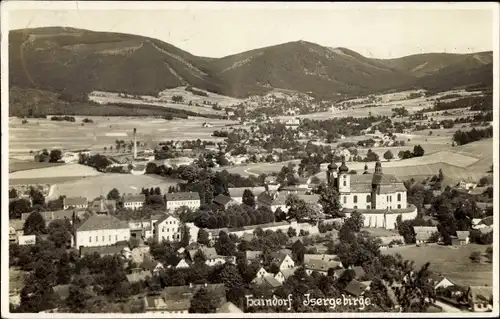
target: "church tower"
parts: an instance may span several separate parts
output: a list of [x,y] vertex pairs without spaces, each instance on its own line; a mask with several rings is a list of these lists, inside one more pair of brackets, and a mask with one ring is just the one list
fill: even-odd
[[380,207],[377,207],[376,202],[377,197],[380,193],[380,186],[382,179],[383,176],[381,162],[377,161],[375,165],[375,173],[373,174],[372,181],[371,201],[372,201],[371,205],[372,209],[380,209]]
[[328,165],[327,176],[327,185],[332,187],[337,188],[337,165],[332,161],[333,162]]
[[344,193],[349,193],[350,191],[350,174],[348,174],[349,170],[345,162],[345,156],[342,156],[342,163],[340,167],[339,168],[338,186],[339,192]]

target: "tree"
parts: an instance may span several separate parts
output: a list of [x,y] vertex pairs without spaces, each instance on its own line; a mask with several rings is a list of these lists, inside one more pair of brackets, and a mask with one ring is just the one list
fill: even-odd
[[424,155],[425,151],[424,150],[421,146],[422,145],[415,145],[413,151],[412,155],[415,157],[419,157]]
[[189,245],[190,241],[190,235],[189,228],[185,225],[183,225],[182,228],[181,247],[185,247]]
[[216,313],[216,303],[215,296],[209,292],[206,288],[202,287],[195,293],[192,299],[190,304],[189,313]]
[[287,232],[288,237],[293,238],[291,237],[295,237],[297,236],[297,232],[295,228],[289,227],[288,231]]
[[221,271],[219,275],[220,279],[220,280],[225,286],[227,290],[230,290],[243,285],[243,280],[242,276],[241,276],[237,266],[231,263],[225,263],[223,266]]
[[387,151],[383,154],[383,156],[384,158],[389,161],[394,158],[394,157],[393,153],[389,150]]
[[23,213],[27,213],[31,211],[31,206],[30,202],[26,199],[23,198],[21,199],[14,200],[9,202],[9,218],[12,219],[20,219]]
[[207,231],[205,229],[201,228],[200,228],[198,232],[197,241],[199,243],[204,245],[208,245],[209,243],[209,235]]
[[9,190],[9,199],[16,199],[18,197],[18,193],[16,189],[14,188],[13,188]]
[[44,206],[45,204],[45,198],[43,194],[38,190],[33,187],[31,187],[30,190],[30,195],[31,201],[33,206]]
[[219,236],[215,244],[215,246],[216,250],[219,255],[228,256],[234,256],[236,249],[234,241],[230,239],[227,233],[223,231],[220,231]]
[[110,200],[112,200],[119,201],[120,197],[120,195],[119,191],[115,188],[113,188],[107,195],[107,199]]
[[59,162],[62,158],[62,154],[61,150],[57,149],[53,149],[55,150],[51,150],[49,156],[49,162],[55,163]]
[[438,181],[443,181],[444,179],[444,175],[441,168],[440,170],[439,168]]
[[25,235],[39,235],[45,233],[46,230],[45,221],[42,215],[38,212],[32,212],[28,217],[25,222],[23,230]]
[[297,262],[295,263],[302,264],[304,261],[305,247],[303,243],[299,240],[297,240],[292,246],[292,251],[293,259]]
[[340,210],[341,206],[339,199],[339,194],[334,187],[328,187],[324,182],[318,186],[317,192],[320,197],[318,202],[323,208],[323,213],[330,216],[337,217]]
[[72,235],[72,225],[68,219],[58,219],[60,220],[55,220],[50,223],[48,227],[47,232],[49,235],[48,239],[53,242],[56,247],[59,248],[63,247],[64,249],[70,243]]
[[243,193],[242,200],[243,204],[244,204],[251,207],[255,207],[256,202],[255,201],[255,197],[251,190],[249,189],[245,189]]

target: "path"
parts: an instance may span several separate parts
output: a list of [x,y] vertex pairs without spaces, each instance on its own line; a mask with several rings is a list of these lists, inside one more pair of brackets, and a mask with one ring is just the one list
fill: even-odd
[[442,308],[444,312],[449,313],[466,313],[469,311],[465,311],[450,305],[436,299],[435,304],[436,305]]

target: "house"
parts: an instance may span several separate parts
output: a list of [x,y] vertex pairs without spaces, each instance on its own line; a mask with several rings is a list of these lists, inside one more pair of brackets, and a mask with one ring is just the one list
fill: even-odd
[[146,258],[144,258],[144,260],[140,267],[144,269],[144,270],[148,270],[152,272],[153,274],[157,274],[165,269],[164,265],[161,263],[149,257]]
[[241,204],[243,203],[243,195],[245,191],[247,189],[251,191],[255,198],[265,191],[266,191],[265,187],[239,187],[235,188],[230,188],[228,189],[231,199],[232,199],[238,203]]
[[174,210],[179,207],[186,206],[193,210],[199,209],[200,205],[200,200],[199,193],[195,192],[181,192],[177,193],[169,193],[165,194],[166,202],[166,210]]
[[455,286],[455,284],[449,280],[449,279],[444,276],[434,273],[432,273],[429,279],[433,285],[435,290],[436,290],[439,288],[446,288],[451,286]]
[[286,205],[286,201],[287,195],[288,194],[271,191],[273,192],[264,192],[260,194],[257,198],[257,206],[260,207],[267,207],[273,211],[274,212],[279,208],[284,212],[288,212],[288,208]]
[[134,272],[130,274],[126,275],[127,281],[132,284],[132,283],[136,283],[141,281],[145,281],[148,277],[151,278],[152,276],[152,275],[151,271],[147,270],[145,270],[138,272]]
[[121,241],[128,241],[130,238],[130,228],[127,222],[120,221],[115,217],[111,215],[93,215],[84,222],[76,231],[76,247],[89,247],[113,245]]
[[282,282],[281,282],[275,278],[272,274],[269,274],[262,277],[258,277],[253,280],[252,283],[258,285],[262,285],[267,286],[273,289],[278,287],[282,285]]
[[86,198],[82,197],[69,197],[63,199],[63,206],[64,210],[71,208],[83,209],[88,207],[88,202]]
[[352,279],[344,289],[344,291],[353,296],[358,297],[362,295],[368,290],[369,286],[360,282],[355,279]]
[[487,234],[491,232],[493,232],[493,227],[489,226],[484,226],[486,227],[479,228],[479,230],[481,233],[482,234]]
[[24,229],[23,231],[24,225],[24,220],[18,219],[10,219],[9,222],[9,242],[12,243],[18,243],[18,238],[24,234]]
[[174,267],[177,269],[189,268],[190,266],[185,259],[181,259],[177,265]]
[[245,251],[245,254],[247,263],[251,263],[252,261],[256,260],[260,261],[262,257],[262,251]]
[[493,227],[493,216],[489,216],[484,218],[478,223],[478,227],[480,228],[489,226],[492,227]]
[[256,283],[260,277],[261,278],[262,278],[269,275],[269,274],[262,266],[256,273],[253,280],[252,279],[252,283]]
[[493,308],[493,292],[491,286],[469,286],[467,293],[467,298],[470,308],[474,312],[482,312],[491,311]]
[[284,269],[279,271],[274,277],[280,282],[282,283],[286,281],[289,277],[293,276],[295,272],[298,267],[294,267],[292,268]]
[[243,311],[231,302],[227,301],[229,302],[224,303],[217,311],[217,313],[243,313]]
[[153,234],[155,239],[157,242],[168,241],[181,241],[182,230],[181,223],[179,219],[171,215],[165,215],[155,223]]
[[141,208],[145,202],[146,198],[144,194],[137,194],[135,195],[129,194],[123,196],[123,204],[124,208],[133,209]]
[[205,284],[203,285],[175,286],[170,286],[165,288],[160,296],[148,296],[144,298],[145,313],[162,314],[188,314],[192,298],[199,289],[203,287],[215,298],[214,304],[217,310],[227,301],[225,297],[225,288],[224,284]]
[[70,285],[68,284],[64,285],[57,285],[53,287],[52,288],[53,292],[58,296],[60,300],[64,301],[65,300],[69,297],[69,291]]
[[194,261],[194,258],[198,252],[199,250],[204,255],[207,260],[210,259],[217,257],[217,253],[214,247],[206,247],[204,246],[197,249],[194,249],[188,250],[188,254],[191,261]]
[[[43,211],[39,212],[45,220],[45,221],[47,227],[52,221],[57,220],[62,220],[67,219],[72,225],[73,221],[73,215],[76,213],[72,210],[58,210],[56,211]],[[21,216],[22,220],[23,218],[26,219],[33,213],[26,213]]]
[[36,244],[36,235],[22,235],[18,237],[18,244],[22,246],[23,245],[32,245]]
[[[351,268],[351,270],[355,272],[354,273],[355,279],[359,280],[364,277],[366,273],[365,273],[364,269],[360,266],[359,266]],[[333,275],[334,279],[339,279],[347,269],[337,269],[339,270],[335,270]]]
[[150,247],[148,246],[141,246],[139,247],[133,248],[131,252],[131,258],[135,263],[139,264],[143,262],[145,257],[149,255]]
[[[276,176],[267,176],[264,181],[266,190],[269,191],[277,191],[280,186],[280,184],[277,180]],[[257,195],[253,194],[256,196],[259,196]]]
[[211,267],[218,265],[222,265],[226,263],[227,262],[235,264],[236,262],[236,257],[234,256],[226,256],[216,255],[215,257],[209,258],[206,259],[205,264]]
[[461,180],[459,184],[459,188],[466,189],[464,190],[469,190],[473,189],[477,187],[477,183],[474,183],[470,181]]
[[427,243],[433,234],[438,232],[438,230],[436,226],[414,226],[413,228],[415,233],[416,239],[416,243],[419,244],[423,244]]
[[290,269],[295,267],[295,263],[289,254],[277,253],[275,257],[273,255],[273,262],[277,264],[280,270],[286,269]]
[[234,205],[238,203],[231,198],[231,197],[221,194],[218,194],[213,200],[214,203],[220,206],[224,207],[224,209],[227,209],[230,205]]
[[470,241],[469,234],[470,236],[470,231],[456,231],[457,236],[459,241],[459,245],[464,245],[469,244],[469,239]]
[[342,268],[342,263],[339,261],[329,261],[317,259],[310,259],[306,262],[304,261],[305,268],[308,275],[315,271],[324,275],[328,275],[328,270],[331,269]]

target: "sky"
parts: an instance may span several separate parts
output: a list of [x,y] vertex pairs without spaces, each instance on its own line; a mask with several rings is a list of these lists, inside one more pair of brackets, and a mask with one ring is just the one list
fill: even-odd
[[346,47],[368,57],[379,58],[394,58],[413,54],[435,52],[464,53],[493,50],[493,14],[491,9],[466,9],[450,6],[423,6],[409,8],[401,5],[397,8],[359,6],[355,7],[328,5],[324,3],[294,8],[294,4],[289,4],[286,10],[278,5],[266,8],[252,6],[244,9],[236,5],[228,6],[197,7],[193,6],[162,7],[142,6],[127,11],[127,3],[122,2],[111,10],[96,10],[97,1],[93,6],[87,6],[83,3],[67,2],[63,10],[57,10],[49,4],[34,10],[10,10],[8,20],[9,30],[15,29],[54,26],[63,26],[101,31],[137,34],[162,40],[198,56],[221,57],[257,48],[293,41],[303,40],[330,47]]

